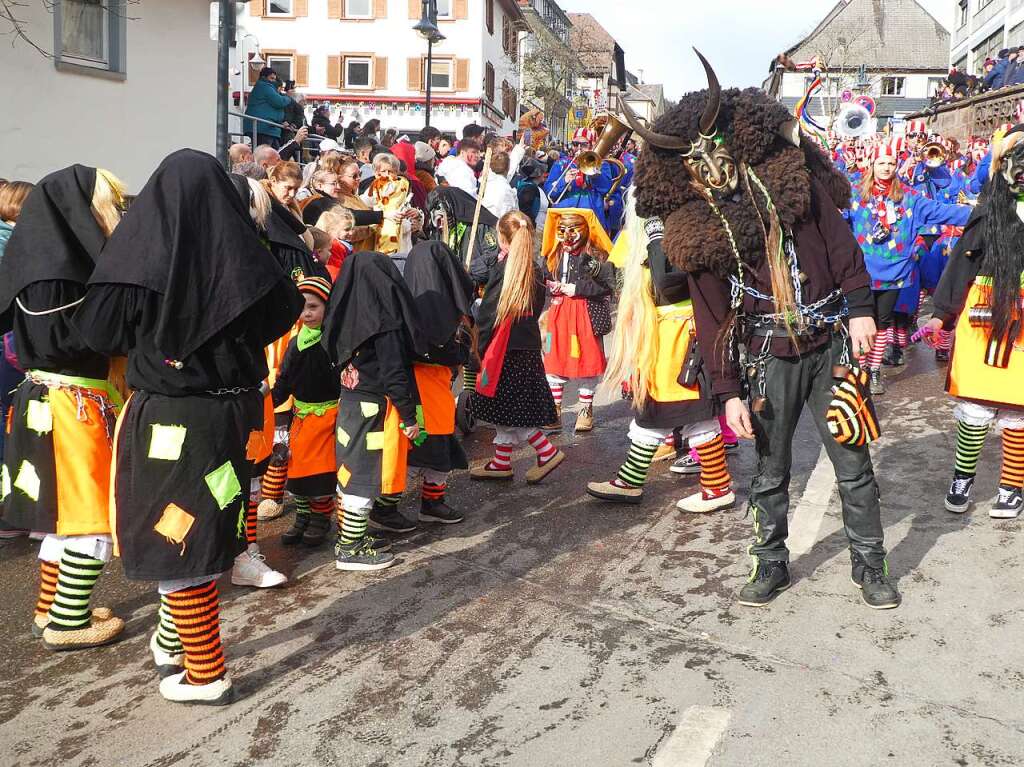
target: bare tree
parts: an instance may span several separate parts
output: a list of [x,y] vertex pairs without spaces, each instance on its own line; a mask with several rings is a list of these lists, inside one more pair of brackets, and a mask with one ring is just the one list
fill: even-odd
[[[0,26],[4,21],[9,28],[5,29],[0,28],[0,37],[9,37],[12,46],[20,40],[46,58],[54,58],[54,53],[46,49],[32,39],[26,28],[27,23],[24,17],[32,3],[22,0],[0,0]],[[114,3],[97,1],[90,4],[99,8],[124,17],[130,21],[138,18],[126,15],[127,6],[138,4],[142,0],[124,0]],[[37,0],[38,4],[43,6],[49,13],[53,13],[55,7],[61,0]]]
[[548,119],[561,120],[566,118],[570,104],[568,94],[574,85],[580,62],[569,48],[552,35],[540,34],[531,34],[529,46],[521,62],[524,98],[541,107]]

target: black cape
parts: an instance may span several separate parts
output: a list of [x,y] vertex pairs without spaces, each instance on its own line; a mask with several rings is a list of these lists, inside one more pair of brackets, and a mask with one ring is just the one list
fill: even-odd
[[441,346],[451,339],[457,328],[462,316],[470,316],[474,290],[473,282],[456,256],[448,246],[438,241],[421,241],[414,246],[408,255],[404,273],[404,277],[415,302],[422,322],[421,326],[427,341],[434,346]]
[[185,148],[166,157],[134,202],[102,252],[89,284],[136,285],[163,296],[155,339],[159,352],[175,360],[183,360],[270,292],[285,275],[256,232],[249,210],[245,207],[227,174],[212,156]]
[[45,176],[28,195],[0,263],[0,332],[11,330],[11,310],[15,297],[30,284],[43,281],[62,280],[87,284],[106,238],[90,209],[96,178],[96,169],[79,165],[74,165]]
[[421,320],[408,287],[389,257],[378,252],[357,252],[346,258],[331,294],[324,320],[322,341],[335,363],[342,367],[351,360],[357,349],[376,336],[386,332],[403,330],[408,351],[415,356],[423,356],[428,348],[421,329]]

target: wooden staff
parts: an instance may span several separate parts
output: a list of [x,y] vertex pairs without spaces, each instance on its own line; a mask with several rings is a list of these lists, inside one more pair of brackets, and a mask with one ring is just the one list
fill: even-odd
[[485,193],[490,172],[490,165],[492,150],[489,146],[485,152],[484,161],[484,167],[480,182],[480,186],[474,213],[472,225],[470,233],[470,240],[467,252],[465,266],[466,270],[469,271],[475,244],[483,198]]

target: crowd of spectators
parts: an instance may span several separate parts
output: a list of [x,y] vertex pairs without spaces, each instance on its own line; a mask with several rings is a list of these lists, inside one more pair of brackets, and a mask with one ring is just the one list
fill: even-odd
[[1024,84],[1024,46],[1001,49],[995,58],[987,58],[979,75],[968,75],[954,67],[939,86],[932,100],[933,105],[953,102],[991,91]]

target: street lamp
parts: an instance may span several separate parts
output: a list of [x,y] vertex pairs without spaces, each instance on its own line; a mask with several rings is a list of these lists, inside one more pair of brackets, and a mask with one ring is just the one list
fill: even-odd
[[429,128],[431,113],[432,61],[432,49],[434,44],[442,41],[446,38],[440,31],[437,25],[437,13],[436,0],[422,0],[422,12],[420,20],[414,25],[413,30],[428,41],[426,67],[425,104],[425,126]]

